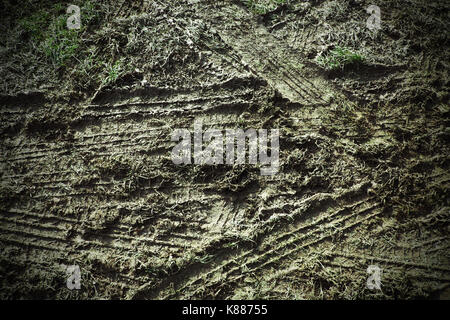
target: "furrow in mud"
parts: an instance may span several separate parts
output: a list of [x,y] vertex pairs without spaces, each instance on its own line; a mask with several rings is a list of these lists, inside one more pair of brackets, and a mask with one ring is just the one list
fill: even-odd
[[[268,229],[271,233],[264,233],[260,235],[259,243],[257,251],[266,252],[259,255],[255,255],[255,250],[246,250],[238,256],[233,257],[229,260],[225,259],[212,269],[207,272],[203,268],[197,279],[190,281],[176,290],[177,294],[183,292],[184,289],[203,283],[203,285],[219,271],[227,281],[231,281],[234,273],[242,273],[243,268],[240,264],[244,262],[245,268],[251,267],[251,263],[258,266],[255,270],[265,267],[274,261],[270,257],[276,254],[277,260],[287,256],[288,254],[281,255],[282,252],[293,246],[297,249],[307,247],[331,237],[338,232],[356,225],[355,223],[336,231],[338,225],[352,219],[369,213],[377,207],[376,205],[366,208],[370,200],[366,197],[360,200],[358,195],[355,202],[348,203],[345,199],[359,194],[363,194],[367,188],[367,184],[363,184],[345,192],[340,196],[334,198],[330,197],[329,198],[318,195],[312,197],[299,204],[299,209],[294,209],[291,214],[291,218],[294,223],[288,228],[292,230],[284,233],[274,233],[273,227]],[[140,292],[139,296],[153,297],[165,289],[164,287],[154,291],[148,296]],[[342,202],[340,209],[330,214],[330,209],[338,203]],[[325,236],[327,229],[327,225],[334,232]],[[187,269],[180,272],[192,275],[192,270]],[[179,284],[165,281],[165,286],[171,286]],[[303,220],[310,220],[314,217],[311,223],[304,223]],[[296,242],[306,242],[306,244],[299,246]],[[184,278],[176,274],[174,278]],[[346,217],[346,211],[352,214]],[[372,217],[380,213],[379,211],[374,215],[369,215]],[[173,298],[176,296],[168,296],[165,298]],[[217,283],[212,283],[211,286],[217,285]],[[260,229],[266,229],[260,225]],[[359,223],[365,220],[359,220]],[[301,219],[296,222],[296,219]]]
[[257,23],[252,15],[241,6],[228,1],[219,10],[215,9],[216,4],[209,2],[201,2],[194,4],[195,11],[202,19],[210,24],[211,30],[218,33],[222,40],[228,45],[241,57],[241,61],[260,77],[265,80],[285,97],[291,101],[305,105],[318,105],[329,104],[331,96],[337,95],[320,75],[306,60],[300,52],[295,53],[282,42],[274,37],[261,25]]

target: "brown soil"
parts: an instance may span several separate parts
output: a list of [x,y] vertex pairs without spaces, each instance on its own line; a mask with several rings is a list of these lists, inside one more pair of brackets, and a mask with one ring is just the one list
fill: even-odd
[[[382,11],[382,29],[375,33],[366,27],[368,1],[288,1],[260,12],[240,1],[95,1],[90,19],[78,34],[78,49],[60,65],[42,52],[40,45],[46,41],[23,28],[38,7],[32,0],[20,5],[6,1],[10,15],[2,23],[0,62],[0,155],[0,298],[99,299],[407,299],[418,298],[449,299],[450,271],[449,238],[449,88],[448,79],[449,45],[448,4],[444,1],[377,1]],[[205,128],[280,128],[280,172],[273,176],[261,176],[258,165],[173,165],[171,134],[175,128],[193,128],[194,119],[202,119]],[[317,63],[316,56],[330,53],[335,47],[344,47],[363,56],[365,61],[327,72]],[[65,269],[67,265],[81,266],[82,290],[67,290]],[[368,265],[378,265],[382,270],[382,290],[369,290],[366,286]],[[49,2],[40,7],[53,20],[62,12]],[[75,2],[86,11],[86,0]]]

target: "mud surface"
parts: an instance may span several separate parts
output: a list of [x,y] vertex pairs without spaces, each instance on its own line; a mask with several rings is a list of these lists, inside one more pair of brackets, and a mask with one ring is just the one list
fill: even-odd
[[[3,5],[11,14],[2,22],[0,84],[1,179],[0,200],[0,298],[100,299],[377,299],[450,298],[449,209],[449,48],[448,1],[377,1],[382,11],[381,31],[373,32],[366,27],[368,1],[287,1],[283,4],[259,0],[265,10],[249,5],[256,1],[141,1],[73,2],[90,14],[75,39],[71,34],[52,38],[53,33],[43,34],[28,26],[36,21],[37,2],[27,1],[22,6],[10,1]],[[193,127],[194,120],[201,120],[205,128],[280,128],[280,170],[276,176],[261,176],[258,165],[175,165],[171,159],[173,129]],[[330,71],[320,66],[316,60],[340,46],[364,56],[364,62]],[[67,290],[66,265],[80,266],[82,290]],[[382,268],[381,290],[369,290],[366,285],[369,264]],[[59,8],[43,1],[40,12],[48,12],[43,25],[65,13],[66,2]]]

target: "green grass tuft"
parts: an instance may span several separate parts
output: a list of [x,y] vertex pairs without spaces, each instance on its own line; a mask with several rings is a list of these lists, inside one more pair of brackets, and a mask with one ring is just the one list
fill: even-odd
[[316,62],[323,68],[328,71],[341,70],[346,66],[351,65],[355,65],[364,62],[364,57],[358,54],[353,52],[348,49],[337,46],[326,55],[320,55],[316,58]]
[[69,30],[67,27],[67,20],[69,16],[66,12],[66,6],[60,3],[53,5],[50,9],[46,8],[39,10],[28,16],[22,18],[18,21],[19,25],[30,37],[30,39],[33,43],[35,48],[53,63],[57,67],[63,66],[72,58],[76,55],[80,48],[81,44],[81,34],[87,30],[88,26],[98,20],[98,13],[96,12],[94,4],[90,1],[85,1],[81,7],[81,20],[82,22],[80,30]]

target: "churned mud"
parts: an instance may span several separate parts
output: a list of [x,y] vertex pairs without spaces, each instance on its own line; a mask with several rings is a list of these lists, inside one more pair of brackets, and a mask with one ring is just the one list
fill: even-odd
[[[449,170],[449,4],[445,1],[270,1],[212,1],[202,0],[70,1],[81,7],[82,29],[67,31],[65,27],[67,2],[5,1],[1,11],[10,13],[1,23],[0,48],[0,297],[4,299],[350,299],[450,299]],[[183,128],[193,129],[194,121],[201,120],[204,128],[280,129],[280,170],[275,176],[260,175],[260,165],[174,165],[171,156],[173,130]],[[381,8],[381,30],[368,29],[366,8],[373,3]],[[66,266],[80,266],[81,290],[68,290]],[[381,268],[381,290],[367,288],[370,264]],[[339,50],[353,53],[354,61],[333,67],[331,58]]]

